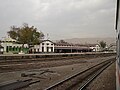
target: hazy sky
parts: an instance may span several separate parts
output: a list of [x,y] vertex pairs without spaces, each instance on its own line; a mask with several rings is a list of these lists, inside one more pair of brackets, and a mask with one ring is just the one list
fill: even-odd
[[4,37],[9,29],[10,31],[10,26],[14,25],[16,26],[20,26],[24,23],[28,23],[29,25],[33,25],[40,30],[46,35],[49,34],[50,39],[54,40],[59,39],[72,38],[76,38],[95,37],[115,37],[114,22],[115,24],[115,6],[116,0],[0,0],[0,38]]

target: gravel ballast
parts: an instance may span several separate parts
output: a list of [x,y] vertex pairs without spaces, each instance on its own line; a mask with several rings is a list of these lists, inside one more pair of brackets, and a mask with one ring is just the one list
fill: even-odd
[[116,64],[114,63],[110,66],[99,75],[86,89],[87,90],[116,90]]

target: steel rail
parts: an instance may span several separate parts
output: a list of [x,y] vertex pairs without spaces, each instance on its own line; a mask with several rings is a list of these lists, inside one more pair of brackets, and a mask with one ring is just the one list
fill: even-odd
[[92,76],[85,82],[77,89],[79,90],[84,90],[95,78],[99,75],[108,67],[116,61],[114,61],[109,63],[101,69]]
[[[60,85],[74,78],[74,77],[76,77],[86,72],[89,71],[94,68],[100,65],[104,66],[106,64],[110,62],[111,60],[113,60],[113,59],[109,59],[109,60],[104,61],[96,65],[93,66],[81,72],[79,72],[57,83],[56,83],[54,85],[52,85],[44,90],[52,90],[53,88],[58,87]],[[103,64],[103,65],[102,65]]]

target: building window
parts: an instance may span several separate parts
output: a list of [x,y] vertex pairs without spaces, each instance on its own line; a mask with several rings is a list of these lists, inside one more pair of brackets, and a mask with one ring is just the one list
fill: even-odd
[[12,51],[12,46],[9,46],[9,51]]
[[6,52],[10,51],[9,50],[9,46],[6,47]]
[[17,45],[17,51],[19,51],[19,47]]
[[34,49],[34,52],[36,52],[36,49]]
[[44,45],[44,43],[41,44]]
[[46,44],[49,45],[49,43]]
[[49,52],[49,47],[47,47],[47,52]]
[[17,51],[17,47],[15,47],[15,51]]
[[13,51],[15,51],[15,45],[13,48]]
[[19,47],[19,53],[21,51],[21,47]]
[[51,45],[53,45],[52,43]]
[[42,47],[42,52],[44,52],[44,47]]
[[51,47],[51,52],[53,52],[53,47]]

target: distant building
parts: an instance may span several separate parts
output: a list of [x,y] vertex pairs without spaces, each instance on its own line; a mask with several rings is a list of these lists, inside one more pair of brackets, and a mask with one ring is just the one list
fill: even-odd
[[88,45],[92,50],[94,52],[99,52],[100,50],[100,45],[98,44],[90,44]]
[[17,54],[22,51],[25,53],[28,53],[28,49],[29,51],[28,46],[27,44],[24,44],[24,47],[23,44],[20,44],[15,40],[9,37],[8,38],[4,38],[1,42],[1,46],[5,49],[3,51],[4,53]]
[[54,52],[54,43],[52,41],[48,40],[45,40],[41,41],[38,45],[34,45],[31,49],[30,47],[30,53],[50,53]]
[[92,50],[92,49],[85,45],[76,44],[62,43],[55,43],[55,52],[58,53],[70,53],[83,52],[91,52]]
[[116,43],[113,43],[109,45],[108,50],[114,52],[116,52]]
[[76,44],[72,44],[65,42],[63,42],[55,43],[50,40],[43,40],[39,43],[35,45],[30,46],[30,49],[27,44],[24,44],[24,46],[15,40],[9,37],[7,38],[3,38],[5,39],[1,41],[1,49],[3,46],[3,53],[17,54],[28,53],[69,53],[84,52],[92,52],[92,51],[96,52],[100,51],[100,46],[97,44],[90,44],[84,45]]
[[4,48],[4,46],[3,48],[0,44],[0,54],[3,54]]
[[90,52],[93,50],[91,48],[85,45],[81,45],[77,44],[79,45],[74,44],[64,43],[55,43],[49,40],[44,40],[39,43],[40,44],[34,45],[34,46],[30,48],[30,53],[54,53],[52,52],[59,53],[68,53],[83,52]]

